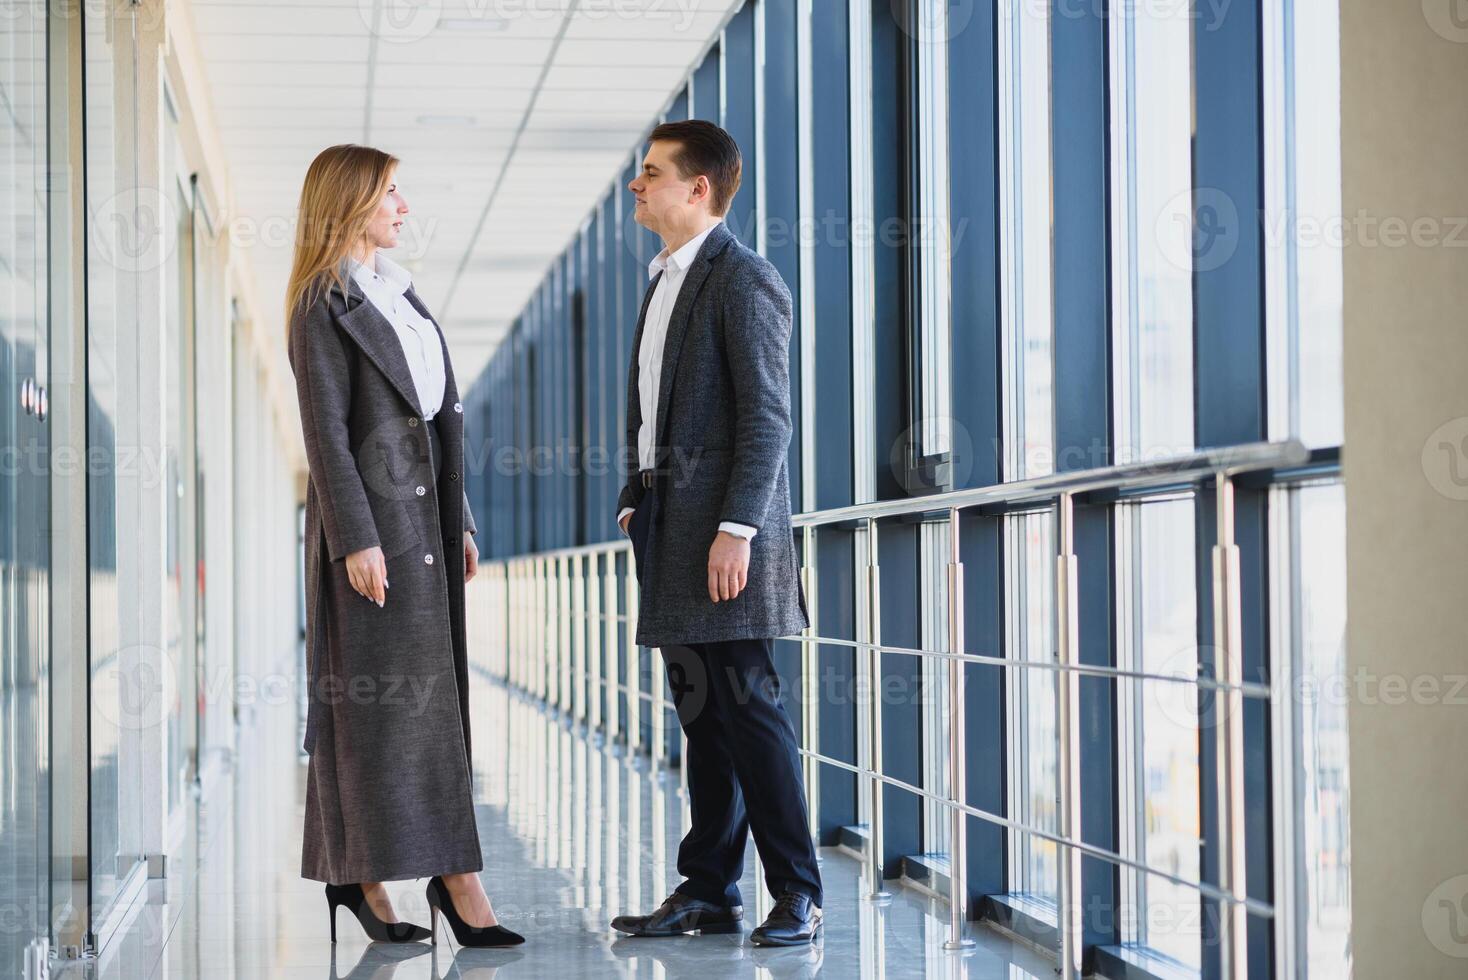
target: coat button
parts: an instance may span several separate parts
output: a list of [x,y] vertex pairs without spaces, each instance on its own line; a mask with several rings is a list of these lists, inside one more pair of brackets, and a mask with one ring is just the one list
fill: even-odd
[[458,477],[457,472],[451,470],[449,477],[451,481],[456,481]]
[[411,427],[416,427],[419,421],[417,417],[408,417],[408,425]]
[[453,407],[456,412],[461,413],[463,411],[461,402],[455,402]]
[[420,485],[416,487],[415,492],[418,496],[424,496],[426,492],[425,487]]
[[425,564],[429,565],[433,565],[433,556],[430,552],[429,554],[425,554],[424,558]]

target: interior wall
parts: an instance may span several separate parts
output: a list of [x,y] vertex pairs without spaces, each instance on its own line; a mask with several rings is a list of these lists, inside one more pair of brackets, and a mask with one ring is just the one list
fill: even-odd
[[1346,216],[1344,365],[1345,409],[1344,471],[1347,502],[1352,862],[1355,977],[1463,977],[1468,971],[1468,783],[1462,749],[1468,742],[1468,634],[1468,569],[1463,550],[1468,535],[1468,182],[1463,171],[1468,145],[1468,8],[1456,0],[1395,4],[1372,0],[1342,0],[1342,212]]

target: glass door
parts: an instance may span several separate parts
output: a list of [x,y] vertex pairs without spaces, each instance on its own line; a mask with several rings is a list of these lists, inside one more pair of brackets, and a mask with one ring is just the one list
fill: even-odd
[[149,725],[157,725],[159,680],[151,666],[155,658],[136,645],[138,609],[128,598],[128,583],[138,580],[144,490],[157,478],[148,471],[157,464],[139,452],[138,406],[144,394],[139,373],[139,291],[151,254],[147,246],[158,208],[139,187],[135,125],[137,98],[134,70],[137,44],[134,8],[82,6],[85,64],[86,329],[87,443],[89,466],[87,494],[89,677],[87,742],[90,760],[88,851],[90,885],[88,926],[99,948],[107,942],[121,912],[144,879],[145,816],[156,809],[144,801],[144,738]]
[[0,976],[39,977],[44,963],[49,925],[49,700],[50,512],[47,231],[47,4],[15,4],[0,31],[0,96],[7,110],[0,114],[0,748],[0,907],[7,911],[0,933]]
[[166,545],[164,611],[165,659],[173,676],[167,708],[167,841],[175,840],[185,821],[184,805],[189,801],[198,772],[197,757],[198,716],[197,603],[194,407],[194,250],[193,205],[184,152],[177,138],[178,121],[170,98],[164,100],[172,151],[164,176],[170,200],[162,212],[169,221],[160,227],[167,241],[164,251],[165,291],[165,345]]

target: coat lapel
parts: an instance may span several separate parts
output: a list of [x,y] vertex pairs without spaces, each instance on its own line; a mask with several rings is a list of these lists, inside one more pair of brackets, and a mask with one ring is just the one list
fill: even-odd
[[711,269],[713,261],[733,237],[726,224],[721,221],[713,227],[684,276],[667,329],[660,373],[654,444],[660,448],[663,444],[662,434],[665,430],[666,416],[681,347],[689,325],[691,311],[699,292]]
[[429,312],[427,308],[410,285],[405,295],[412,306],[426,319],[434,325],[440,340],[440,347],[443,357],[445,381],[444,397],[438,411],[451,411],[458,400],[458,393],[445,338],[441,327]]
[[[407,362],[393,326],[366,297],[354,280],[347,278],[348,292],[341,312],[333,304],[332,312],[343,329],[382,373],[417,414],[422,411]],[[341,296],[339,287],[333,282],[331,290]]]
[[[661,271],[650,280],[644,294],[631,347],[632,354],[627,387],[629,404],[627,416],[629,430],[635,432],[641,421],[638,379],[640,371],[640,348],[643,337],[647,312],[662,276]],[[635,454],[636,447],[634,439],[633,448]]]

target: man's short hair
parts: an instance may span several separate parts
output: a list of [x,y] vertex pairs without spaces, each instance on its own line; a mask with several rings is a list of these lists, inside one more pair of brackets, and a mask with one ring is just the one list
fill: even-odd
[[711,189],[711,212],[720,216],[725,214],[741,180],[742,162],[737,144],[727,131],[712,122],[694,119],[664,123],[656,127],[649,136],[649,142],[663,140],[681,144],[672,156],[682,178],[687,179],[702,175],[708,179]]

